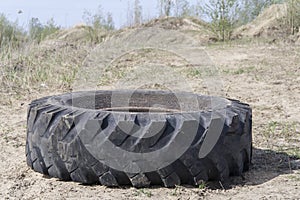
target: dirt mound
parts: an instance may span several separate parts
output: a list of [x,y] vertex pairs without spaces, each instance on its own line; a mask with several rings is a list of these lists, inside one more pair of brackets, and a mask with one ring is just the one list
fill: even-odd
[[170,30],[177,30],[188,34],[197,40],[205,43],[210,41],[214,41],[216,39],[214,35],[211,31],[208,24],[207,23],[196,18],[190,17],[183,18],[169,17],[163,17],[165,18],[160,18],[152,20],[149,22],[142,25],[142,27],[155,27]]
[[84,48],[91,49],[96,45],[101,42],[102,42],[108,33],[108,31],[102,30],[96,30],[89,26],[83,24],[79,24],[71,28],[61,30],[51,35],[46,39],[42,41],[39,45],[34,48],[38,48],[37,55],[44,57],[44,55],[52,54],[56,54],[63,53],[71,51],[75,53],[76,52],[81,52]]
[[56,39],[65,41],[75,43],[89,42],[95,40],[95,37],[99,37],[106,34],[104,30],[102,31],[98,30],[94,30],[92,27],[84,25],[85,24],[79,24],[81,25],[77,25],[72,28],[60,31],[56,36]]
[[169,17],[165,17],[163,18],[159,18],[152,20],[147,23],[143,24],[144,27],[157,27],[167,29],[174,29],[179,30],[177,29],[184,30],[197,30],[205,28],[208,26],[205,22],[199,20],[194,18],[183,18]]
[[286,4],[275,4],[266,9],[254,20],[248,24],[247,24],[236,29],[233,33],[233,39],[248,37],[252,38],[257,37],[269,38],[272,37],[274,38],[285,37],[288,35],[288,30],[285,24],[285,18],[287,15],[287,8]]
[[84,25],[85,24],[80,24],[71,28],[62,30],[52,36],[51,39],[59,40],[71,43],[76,43],[89,42],[92,40],[95,33],[95,31],[93,31],[92,27]]
[[108,31],[104,30],[96,30],[91,27],[84,24],[78,24],[71,28],[65,29],[63,29],[59,31],[54,34],[50,35],[47,39],[42,42],[42,45],[44,45],[56,43],[64,43],[72,44],[93,43],[98,43],[102,40],[101,39],[105,37]]

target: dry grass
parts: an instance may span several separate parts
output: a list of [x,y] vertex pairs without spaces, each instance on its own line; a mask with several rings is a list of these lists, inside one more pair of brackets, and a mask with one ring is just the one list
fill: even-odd
[[44,45],[28,44],[21,50],[8,53],[0,53],[1,59],[0,64],[1,68],[0,87],[0,91],[4,99],[2,99],[2,103],[9,103],[13,102],[13,99],[21,99],[33,93],[39,93],[49,91],[66,91],[71,90],[71,85],[76,75],[77,71],[81,65],[89,50],[90,46],[86,46],[74,44],[68,44],[70,43],[60,41],[60,46],[56,45],[56,43]]

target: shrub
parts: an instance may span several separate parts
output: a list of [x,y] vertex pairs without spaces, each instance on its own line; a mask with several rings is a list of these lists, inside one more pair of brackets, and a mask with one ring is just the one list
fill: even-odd
[[19,47],[21,43],[25,40],[25,32],[19,27],[17,22],[15,22],[13,23],[8,20],[4,14],[0,14],[0,45],[1,51],[8,48],[15,48]]
[[32,18],[29,24],[29,35],[30,39],[39,43],[43,40],[48,36],[52,34],[53,34],[59,30],[60,30],[60,27],[56,25],[53,19],[51,19],[44,25],[40,22],[38,18]]

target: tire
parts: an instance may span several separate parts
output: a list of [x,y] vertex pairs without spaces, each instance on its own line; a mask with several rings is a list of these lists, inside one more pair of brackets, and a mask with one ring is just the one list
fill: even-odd
[[[74,181],[86,184],[99,184],[111,187],[125,185],[131,185],[135,187],[147,187],[151,185],[160,185],[166,187],[173,187],[181,184],[198,185],[205,181],[215,180],[226,181],[232,175],[237,176],[249,169],[252,155],[252,114],[249,105],[233,100],[223,98],[198,95],[187,93],[177,93],[176,96],[170,92],[164,91],[150,91],[146,90],[128,91],[102,91],[78,92],[46,97],[32,101],[28,108],[27,125],[26,156],[28,166],[40,173],[66,181]],[[163,148],[172,150],[172,146],[177,145],[174,152],[182,150],[181,154],[169,161],[168,157],[161,159],[165,165],[151,169],[145,170],[149,165],[139,171],[129,170],[112,166],[110,162],[114,159],[112,151],[100,146],[108,141],[118,149],[122,149],[121,159],[126,157],[125,152],[142,153],[156,152]],[[217,133],[208,131],[215,126],[213,116],[223,120],[221,125],[220,134],[215,143],[206,155],[200,157],[201,148],[205,148],[205,140]],[[129,130],[135,129],[147,134],[153,130],[156,125],[163,127],[155,135],[143,138],[134,136],[125,131],[120,129],[120,124]],[[187,99],[197,98],[199,105],[199,109],[189,110],[180,110],[180,97]],[[114,99],[121,100],[130,94],[129,108],[116,108],[112,106]],[[210,104],[211,101],[218,102],[218,109],[214,110]],[[163,109],[153,107],[155,103],[163,105]],[[153,164],[160,163],[155,158]],[[162,153],[156,158],[161,158]],[[112,159],[108,159],[110,155]]]

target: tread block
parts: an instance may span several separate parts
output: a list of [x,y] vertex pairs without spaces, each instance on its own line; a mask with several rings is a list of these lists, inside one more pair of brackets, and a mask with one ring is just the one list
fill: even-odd
[[109,171],[103,174],[103,175],[99,177],[99,180],[101,184],[102,185],[110,187],[117,187],[119,185],[116,179],[113,174]]
[[131,184],[132,182],[133,187],[139,188],[144,187],[149,187],[151,183],[151,182],[145,174],[138,174],[136,175],[131,178],[130,177]]
[[200,172],[205,170],[205,168],[201,162],[197,162],[189,168],[189,170],[192,176],[195,176],[200,173]]
[[199,185],[203,183],[203,182],[207,182],[209,179],[208,175],[206,171],[207,170],[203,171],[202,171],[192,179],[194,179],[194,184],[198,186]]
[[40,173],[44,174],[48,174],[48,172],[47,168],[45,164],[42,156],[39,149],[36,147],[34,147],[31,152],[31,157],[33,161],[32,165],[34,170]]
[[165,187],[175,187],[176,185],[180,185],[181,183],[179,176],[174,172],[170,174],[170,175],[163,179],[162,180]]
[[92,168],[97,176],[99,177],[103,175],[103,174],[109,170],[109,168],[105,165],[101,164],[103,163],[97,162],[96,164],[92,166]]
[[85,184],[93,184],[98,182],[98,179],[96,175],[92,173],[92,171],[87,168],[83,167],[81,167],[77,168],[77,169],[70,173],[70,176],[73,181],[79,182]]

